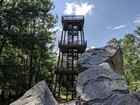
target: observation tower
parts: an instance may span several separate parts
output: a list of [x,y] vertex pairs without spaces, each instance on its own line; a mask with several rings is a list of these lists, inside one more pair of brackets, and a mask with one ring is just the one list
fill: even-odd
[[78,73],[77,61],[80,54],[81,54],[85,51],[87,46],[87,41],[85,40],[84,33],[84,29],[83,31],[84,25],[84,16],[80,15],[72,15],[68,16],[70,15],[66,16],[62,16],[61,18],[62,24],[62,31],[61,38],[58,43],[59,49],[59,54],[58,59],[57,66],[55,70],[55,78],[54,95],[58,98],[59,98],[61,93],[65,94],[66,98],[67,101],[68,99],[69,94],[73,100],[74,99],[76,92],[75,90],[76,86],[76,81]]

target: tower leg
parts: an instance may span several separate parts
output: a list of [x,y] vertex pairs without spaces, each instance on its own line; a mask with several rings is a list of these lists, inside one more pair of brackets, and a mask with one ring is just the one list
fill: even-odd
[[68,100],[68,75],[66,75],[66,100]]
[[60,94],[61,82],[61,75],[59,75],[59,80],[58,89],[59,87],[58,94],[58,98],[60,98]]
[[73,75],[72,76],[72,91],[71,89],[72,93],[72,100],[74,97],[74,86]]
[[55,78],[55,82],[54,87],[54,91],[53,94],[55,98],[56,96],[56,91],[57,83],[57,79],[58,77],[56,73]]

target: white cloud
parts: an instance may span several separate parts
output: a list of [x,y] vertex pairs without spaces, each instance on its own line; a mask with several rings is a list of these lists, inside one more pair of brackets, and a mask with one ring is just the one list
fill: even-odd
[[95,7],[94,5],[89,5],[86,3],[81,3],[81,5],[76,4],[74,7],[76,8],[74,8],[75,10],[75,14],[78,15],[82,15],[91,14],[92,10],[92,8],[96,8]]
[[52,29],[56,31],[56,37],[55,48],[54,49],[56,50],[54,50],[57,54],[58,57],[58,50],[59,52],[58,44],[58,40],[62,39],[61,38],[62,28],[57,26],[58,27],[55,27]]
[[58,27],[55,27],[50,29],[48,30],[52,32],[57,32],[62,31],[62,28]]
[[66,10],[65,8],[64,13],[69,15],[73,13],[73,10],[75,2],[73,3],[65,3],[66,7]]
[[54,27],[54,30],[61,31],[62,31],[62,28],[58,27]]
[[111,27],[112,26],[107,26],[107,29],[110,29]]
[[87,46],[86,51],[90,49],[95,49],[97,47],[94,46],[90,46],[92,47],[88,47]]
[[127,27],[126,25],[118,25],[120,26],[116,26],[111,29],[116,30]]
[[90,49],[88,48],[87,46],[86,51]]
[[116,27],[107,26],[107,29],[115,30],[119,30],[119,29],[127,27],[126,25],[122,24],[123,25],[115,26]]
[[136,18],[133,22],[139,24],[140,22],[140,17]]
[[57,37],[60,37],[61,36],[62,28],[58,27],[55,27],[54,30],[58,31],[56,33]]
[[92,49],[97,48],[94,46],[89,47]]
[[140,17],[140,14],[136,15],[139,17]]
[[79,4],[75,2],[71,3],[65,3],[66,5],[66,9],[64,10],[64,14],[71,15],[84,15],[91,14],[93,10],[94,7],[95,9],[95,5],[94,4],[82,3]]
[[121,25],[113,27],[111,26],[107,26],[107,29],[116,30],[127,27],[126,25]]

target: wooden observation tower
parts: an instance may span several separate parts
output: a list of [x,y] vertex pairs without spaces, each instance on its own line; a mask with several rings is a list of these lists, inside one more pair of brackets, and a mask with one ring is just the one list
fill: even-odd
[[59,54],[58,58],[57,67],[55,71],[55,76],[56,74],[55,81],[54,94],[58,99],[60,96],[61,90],[63,90],[63,92],[66,96],[66,100],[68,99],[68,95],[71,95],[71,98],[74,99],[76,93],[75,89],[76,85],[76,78],[78,73],[77,62],[79,55],[85,51],[87,46],[87,42],[85,41],[84,34],[84,29],[83,31],[84,23],[84,16],[80,15],[75,15],[69,16],[69,15],[67,16],[62,16],[62,26],[63,26],[62,30],[61,39],[58,43],[59,49]]

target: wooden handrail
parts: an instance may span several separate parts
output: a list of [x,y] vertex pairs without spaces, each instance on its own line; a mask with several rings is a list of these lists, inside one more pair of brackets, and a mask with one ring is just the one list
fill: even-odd
[[82,15],[65,15],[60,18],[63,20],[84,20],[84,16]]
[[62,41],[60,40],[58,41],[59,45],[87,45],[87,41],[86,40],[82,41],[80,40],[76,41],[78,40],[74,41],[70,41],[72,42],[68,41],[70,42],[63,40]]

